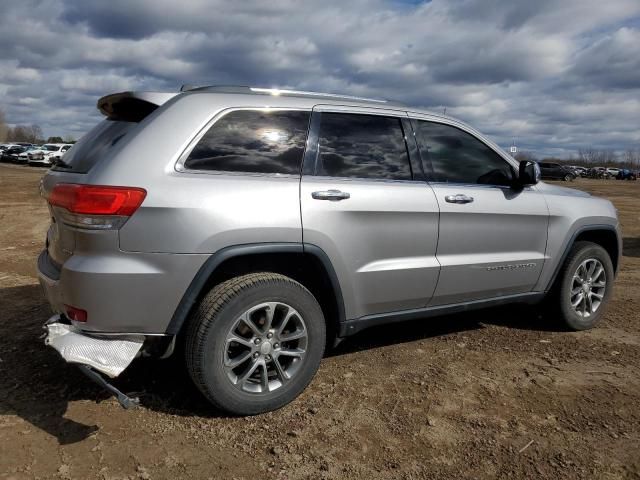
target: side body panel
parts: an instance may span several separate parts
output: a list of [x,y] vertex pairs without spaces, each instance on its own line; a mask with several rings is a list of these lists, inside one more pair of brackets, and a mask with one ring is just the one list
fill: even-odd
[[[515,295],[532,291],[539,277],[545,262],[545,255],[549,214],[544,197],[535,186],[519,189],[499,185],[431,182],[440,210],[439,236],[437,254],[441,269],[438,284],[429,306],[445,305]],[[489,148],[509,166],[515,174],[518,168],[517,162],[507,155],[496,145],[476,131],[457,121],[430,115],[412,114],[412,125],[421,120],[449,126],[467,133]],[[432,170],[428,153],[420,152],[428,176]],[[455,202],[459,195],[463,203]],[[453,161],[449,167],[455,168]]]
[[[440,277],[431,305],[440,305],[529,292],[534,288],[544,266],[547,235],[548,211],[544,196],[533,187],[518,192],[508,188],[479,185],[460,185],[432,184],[440,206],[440,234],[437,252],[437,257],[441,265]],[[473,203],[461,204],[445,202],[445,196],[463,194],[474,198]]]
[[[319,247],[327,253],[337,273],[343,293],[347,319],[371,314],[422,307],[433,294],[440,268],[435,256],[437,242],[438,222],[437,204],[430,188],[422,182],[381,182],[304,176],[301,185],[301,199],[304,241]],[[314,200],[312,192],[336,189],[351,194],[351,199],[338,202]]]
[[548,232],[548,238],[546,254],[549,259],[545,264],[534,290],[539,291],[548,290],[560,263],[568,249],[576,234],[585,229],[611,229],[615,231],[618,239],[618,251],[622,253],[622,235],[615,208],[612,203],[607,200],[593,196],[581,191],[552,185],[541,182],[536,187],[545,197],[550,214]]
[[[318,246],[328,255],[338,276],[344,299],[346,318],[350,319],[372,314],[423,307],[431,296],[437,282],[439,266],[435,256],[438,231],[438,207],[432,189],[423,181],[400,181],[330,177],[303,175],[300,189],[304,243]],[[404,112],[386,111],[380,109],[320,107],[320,111],[347,111],[351,113],[379,114],[402,117]],[[312,193],[336,189],[351,195],[348,199],[333,201],[314,199]],[[308,154],[305,158],[305,172],[309,159]],[[314,148],[307,145],[307,153]]]

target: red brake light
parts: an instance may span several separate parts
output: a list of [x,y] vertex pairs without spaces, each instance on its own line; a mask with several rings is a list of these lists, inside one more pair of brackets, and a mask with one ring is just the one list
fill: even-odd
[[146,190],[141,188],[129,187],[99,186],[75,184],[57,184],[49,196],[48,200],[51,205],[63,208],[74,214],[130,216],[139,208],[146,196]]

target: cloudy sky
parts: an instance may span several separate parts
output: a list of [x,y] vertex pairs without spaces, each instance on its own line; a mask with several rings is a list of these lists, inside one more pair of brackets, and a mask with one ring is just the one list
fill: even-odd
[[615,149],[640,148],[640,0],[435,0],[428,2],[389,0],[341,0],[305,1],[127,0],[91,1],[79,0],[5,0],[0,3],[0,106],[10,124],[39,124],[47,135],[83,135],[99,118],[94,102],[103,94],[132,89],[177,90],[182,83],[273,86],[390,98],[460,117],[507,147],[515,136],[519,148],[545,155],[567,156],[584,146]]

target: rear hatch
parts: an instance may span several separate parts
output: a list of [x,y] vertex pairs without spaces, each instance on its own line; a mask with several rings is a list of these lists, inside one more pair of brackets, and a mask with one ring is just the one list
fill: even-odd
[[46,249],[51,264],[59,269],[64,262],[74,253],[79,235],[94,235],[104,228],[93,223],[85,229],[82,224],[88,220],[70,214],[68,210],[61,205],[52,205],[51,195],[62,184],[85,184],[89,173],[97,164],[109,157],[112,152],[128,135],[132,135],[138,127],[140,122],[160,106],[176,95],[176,93],[142,92],[125,92],[105,96],[98,101],[98,109],[107,117],[86,134],[56,162],[41,182],[41,195],[49,201],[49,210],[51,221],[46,240]]

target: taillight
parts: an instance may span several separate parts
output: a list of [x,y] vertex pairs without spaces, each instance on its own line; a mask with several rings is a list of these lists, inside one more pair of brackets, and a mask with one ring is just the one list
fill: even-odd
[[64,223],[75,227],[93,229],[109,229],[120,228],[126,221],[140,206],[146,196],[146,190],[134,187],[104,186],[73,184],[57,184],[48,197],[48,201],[52,207],[60,207]]
[[88,317],[86,311],[82,309],[64,304],[66,316],[71,320],[78,322],[86,322]]

